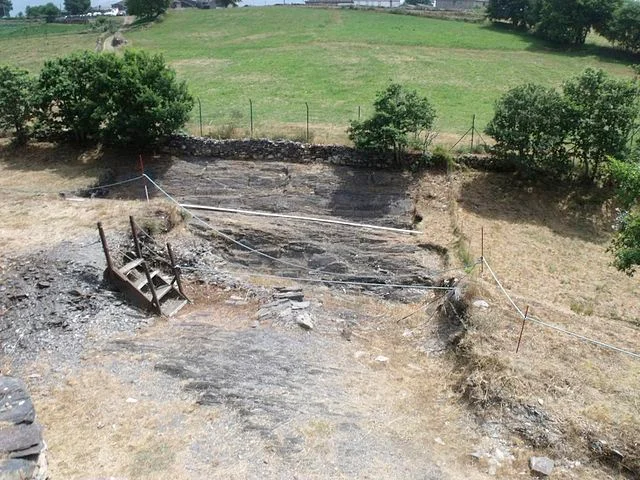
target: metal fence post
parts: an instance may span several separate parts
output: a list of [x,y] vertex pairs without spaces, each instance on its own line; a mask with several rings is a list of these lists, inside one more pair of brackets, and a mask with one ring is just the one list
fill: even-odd
[[200,133],[201,138],[203,135],[203,128],[202,115],[202,111],[201,102],[199,97],[197,97],[198,104],[199,108],[199,117]]
[[250,137],[253,137],[253,108],[252,101],[253,100],[249,99],[250,109]]
[[309,143],[309,107],[308,102],[305,102],[306,110],[306,142]]

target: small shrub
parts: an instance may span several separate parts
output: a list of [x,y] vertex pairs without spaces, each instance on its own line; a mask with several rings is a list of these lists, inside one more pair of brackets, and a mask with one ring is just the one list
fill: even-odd
[[229,123],[215,127],[208,132],[205,136],[211,138],[222,140],[242,138],[243,134],[242,130],[233,124]]
[[455,168],[455,160],[453,156],[449,150],[442,146],[438,144],[431,153],[430,161],[430,165],[436,168],[440,168],[448,170]]
[[370,118],[363,121],[352,121],[347,131],[349,137],[358,149],[380,151],[393,151],[397,162],[410,144],[410,134],[415,142],[421,139],[423,152],[434,138],[432,129],[436,116],[435,111],[426,97],[420,97],[416,91],[406,89],[399,84],[392,83],[384,91],[379,92],[374,103],[374,113]]

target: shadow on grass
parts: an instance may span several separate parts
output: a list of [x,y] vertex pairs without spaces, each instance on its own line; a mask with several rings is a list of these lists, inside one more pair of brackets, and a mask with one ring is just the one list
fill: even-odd
[[565,57],[581,58],[586,57],[596,57],[603,61],[610,63],[624,65],[631,65],[640,62],[640,55],[632,53],[612,45],[599,45],[592,43],[587,43],[581,46],[563,46],[550,42],[539,37],[528,31],[518,28],[506,23],[486,23],[482,28],[503,34],[506,36],[516,36],[528,43],[526,50],[533,52],[537,52]]
[[606,243],[610,237],[614,213],[611,202],[612,192],[603,188],[575,185],[568,185],[559,180],[526,181],[512,174],[488,173],[478,173],[462,184],[458,204],[468,212],[488,218],[518,224],[524,223],[546,227],[559,235],[596,243]]

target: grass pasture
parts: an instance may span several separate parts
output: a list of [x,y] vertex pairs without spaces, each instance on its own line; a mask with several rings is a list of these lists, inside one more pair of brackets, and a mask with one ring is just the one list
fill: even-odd
[[438,112],[438,129],[452,138],[468,129],[475,113],[481,128],[490,120],[494,101],[509,88],[528,80],[554,86],[589,66],[602,68],[616,75],[630,75],[629,60],[594,41],[582,51],[555,51],[533,37],[484,24],[477,24],[366,11],[288,7],[271,7],[200,11],[187,10],[170,12],[161,23],[126,34],[131,46],[161,53],[189,83],[192,93],[201,99],[205,132],[227,124],[249,129],[249,99],[253,100],[254,122],[257,132],[287,131],[294,136],[304,125],[306,114],[304,102],[309,102],[311,129],[317,141],[344,140],[344,130],[349,121],[357,117],[359,107],[366,116],[376,93],[392,79],[417,89],[432,100]]
[[1,20],[0,25],[0,64],[8,64],[23,68],[35,73],[43,66],[45,60],[70,53],[77,50],[94,50],[98,36],[98,32],[90,32],[87,25],[75,24],[63,24],[47,23],[36,21],[25,21]]
[[[452,143],[469,128],[475,113],[479,129],[489,121],[495,100],[509,88],[526,81],[554,85],[590,66],[604,69],[615,75],[630,75],[632,59],[606,45],[601,38],[589,38],[586,48],[570,51],[557,51],[534,37],[484,23],[471,23],[359,10],[292,7],[267,7],[207,10],[171,10],[157,23],[134,25],[125,32],[128,46],[161,53],[188,83],[193,94],[201,100],[204,132],[222,136],[249,134],[249,100],[253,100],[254,134],[274,137],[305,138],[306,101],[309,105],[311,138],[318,142],[345,142],[348,121],[370,112],[374,96],[391,80],[416,88],[433,102],[438,112],[437,128],[441,133],[439,142]],[[10,63],[37,72],[45,59],[83,49],[94,50],[99,34],[84,25],[61,25],[5,21],[0,23],[0,63]],[[196,105],[189,129],[198,133],[198,109]]]

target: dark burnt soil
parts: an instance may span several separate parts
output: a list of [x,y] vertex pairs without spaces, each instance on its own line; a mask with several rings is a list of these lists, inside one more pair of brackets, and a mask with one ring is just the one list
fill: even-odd
[[[411,229],[421,218],[416,212],[413,175],[406,172],[360,169],[333,166],[205,159],[174,159],[149,166],[146,171],[169,194],[180,203],[336,219],[406,229]],[[191,224],[199,235],[210,240],[212,253],[225,259],[231,264],[226,267],[242,266],[254,273],[266,273],[294,277],[313,277],[333,280],[396,284],[434,284],[448,264],[448,252],[446,248],[431,242],[425,234],[416,235],[280,218],[271,218],[198,210],[192,210]],[[141,185],[135,184],[107,192],[113,198],[138,197],[144,194]],[[149,190],[153,196],[164,196],[150,184]],[[114,180],[132,174],[129,170],[115,175]],[[222,237],[219,232],[234,239],[237,243]],[[255,249],[269,256],[256,254],[249,249]]]

